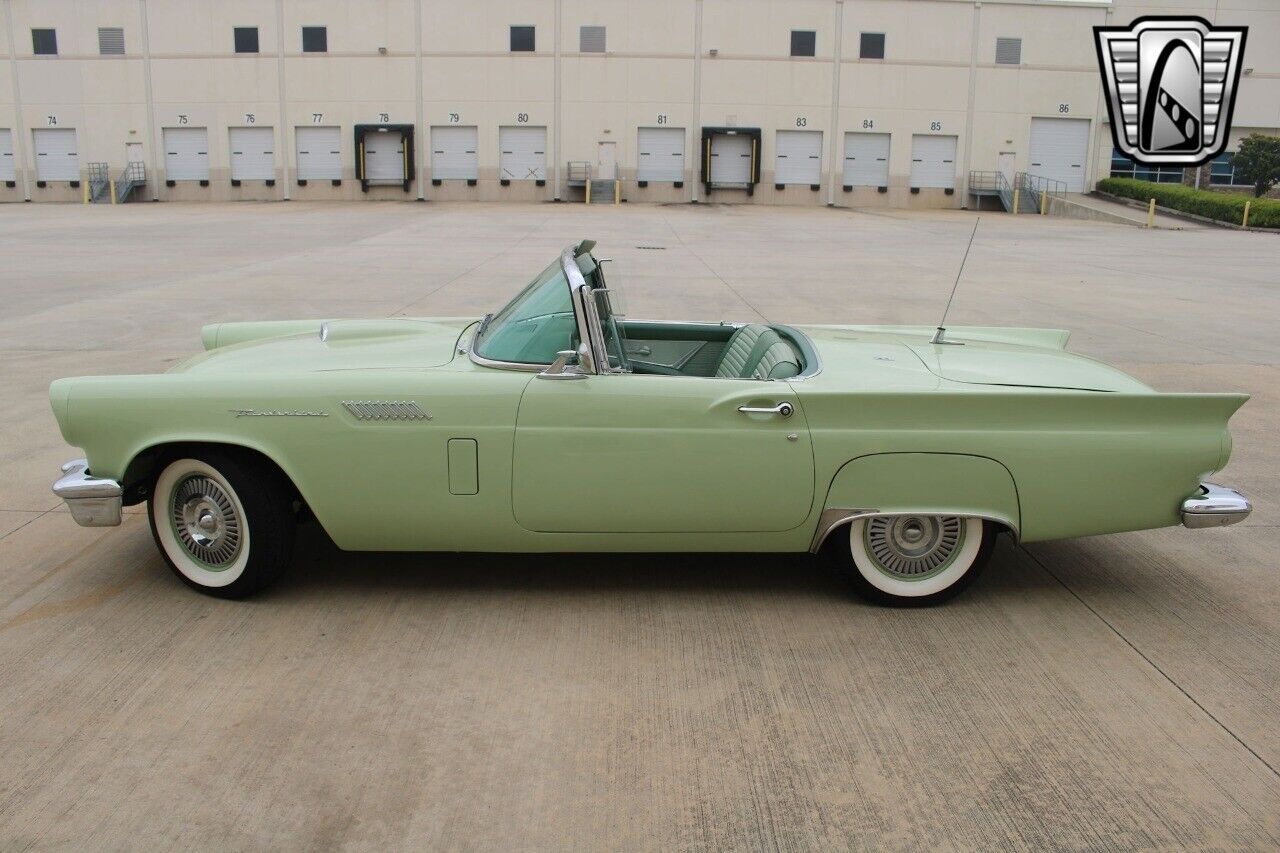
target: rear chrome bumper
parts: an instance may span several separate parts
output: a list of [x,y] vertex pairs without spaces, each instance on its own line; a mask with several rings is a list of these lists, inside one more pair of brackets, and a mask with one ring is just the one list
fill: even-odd
[[113,480],[95,477],[87,472],[88,462],[84,459],[75,459],[62,466],[63,476],[54,483],[52,490],[56,495],[64,500],[74,519],[79,525],[87,527],[106,527],[121,525],[122,499],[123,490],[119,483]]
[[1189,528],[1205,528],[1231,525],[1244,520],[1252,510],[1251,502],[1242,494],[1235,489],[1211,483],[1204,482],[1196,494],[1183,501],[1181,508],[1181,516],[1183,525]]

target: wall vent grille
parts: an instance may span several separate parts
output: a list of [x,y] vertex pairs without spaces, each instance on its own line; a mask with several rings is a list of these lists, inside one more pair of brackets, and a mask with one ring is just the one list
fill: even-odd
[[125,55],[124,32],[122,28],[114,27],[103,27],[98,29],[98,36],[100,55]]
[[580,26],[580,53],[606,53],[606,28],[602,26]]
[[1021,38],[998,37],[996,41],[996,64],[1003,64],[1016,65],[1021,64]]

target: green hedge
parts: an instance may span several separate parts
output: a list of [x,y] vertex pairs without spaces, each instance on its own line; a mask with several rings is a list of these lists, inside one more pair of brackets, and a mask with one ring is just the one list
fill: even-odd
[[[1252,197],[1241,194],[1211,192],[1177,184],[1161,184],[1126,178],[1107,178],[1098,182],[1098,189],[1103,192],[1147,202],[1153,197],[1160,206],[1238,225],[1242,222],[1245,203]],[[1280,227],[1280,200],[1254,198],[1251,203],[1249,226]]]

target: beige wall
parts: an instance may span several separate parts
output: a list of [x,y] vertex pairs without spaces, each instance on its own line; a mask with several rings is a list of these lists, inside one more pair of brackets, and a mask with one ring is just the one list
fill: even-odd
[[[1135,2],[1099,0],[489,0],[359,0],[0,0],[0,126],[15,134],[16,187],[0,187],[0,200],[77,200],[82,192],[63,183],[35,186],[32,130],[49,124],[76,129],[81,170],[94,160],[122,170],[127,142],[142,142],[151,180],[142,195],[162,199],[406,199],[577,199],[582,191],[564,184],[567,161],[595,161],[600,143],[613,143],[627,200],[961,207],[968,170],[995,170],[1000,152],[1013,152],[1017,169],[1026,169],[1032,117],[1079,117],[1090,122],[1089,181],[1107,175],[1111,144],[1102,104],[1091,27],[1124,23],[1141,14],[1193,14],[1250,28],[1235,126],[1273,130],[1280,125],[1280,7],[1249,0]],[[415,125],[417,176],[407,195],[400,187],[376,187],[364,194],[355,180],[354,125],[381,121]],[[702,126],[760,127],[761,180],[752,197],[739,190],[707,190],[697,183]],[[636,186],[637,128],[661,124],[685,129],[685,185]],[[518,123],[547,127],[547,184],[499,183],[499,127]],[[431,127],[452,123],[478,127],[478,185],[458,181],[430,184]],[[888,193],[865,187],[842,192],[844,133],[868,128],[891,135]],[[823,133],[821,190],[800,186],[774,189],[776,131],[800,128]],[[297,185],[294,128],[316,124],[340,127],[344,173],[341,187],[323,180]],[[230,185],[229,128],[248,124],[275,131],[276,184]],[[163,127],[207,127],[211,184],[164,186]],[[957,136],[955,192],[909,190],[913,133]],[[98,56],[97,27],[124,27],[126,56]],[[60,55],[35,58],[31,49],[31,27],[55,27]],[[1022,38],[1022,65],[995,65],[995,40],[1001,35]],[[579,27],[606,26],[607,55],[579,53]],[[508,52],[509,25],[536,26],[535,53]],[[235,55],[231,29],[258,26],[260,54]],[[327,26],[328,53],[301,53],[303,25]],[[816,31],[816,57],[789,56],[792,29]],[[859,59],[861,32],[886,33],[885,59]]]

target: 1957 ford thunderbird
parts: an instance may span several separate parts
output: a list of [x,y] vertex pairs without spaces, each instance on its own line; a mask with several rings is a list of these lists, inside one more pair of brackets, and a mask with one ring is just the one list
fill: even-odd
[[537,552],[821,552],[871,599],[891,604],[932,603],[952,596],[973,580],[1001,532],[1025,542],[1184,524],[1196,528],[1233,524],[1251,511],[1241,493],[1201,480],[1226,464],[1232,446],[1226,422],[1248,398],[1240,394],[1161,394],[1116,369],[1064,351],[1069,333],[1050,329],[953,327],[940,339],[924,327],[824,326],[643,321],[625,317],[588,240],[567,249],[501,310],[486,317],[226,323],[203,328],[204,351],[159,375],[69,378],[51,384],[51,403],[64,438],[88,456],[68,463],[54,487],[81,526],[117,526],[123,506],[145,502],[158,550],[181,579],[201,592],[237,598],[265,586],[289,563],[298,520],[310,516],[345,550]]

